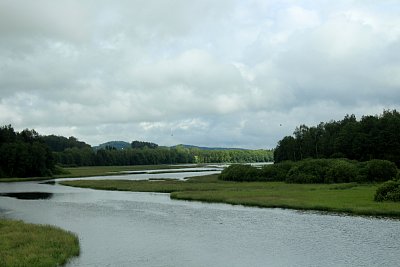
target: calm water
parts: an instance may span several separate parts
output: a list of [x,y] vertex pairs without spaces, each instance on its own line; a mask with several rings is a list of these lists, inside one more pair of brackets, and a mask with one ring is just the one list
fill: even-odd
[[[253,266],[400,266],[400,221],[396,220],[331,215],[276,209],[263,209],[221,204],[209,204],[171,200],[168,194],[100,191],[28,182],[20,183],[0,184],[0,193],[36,192],[40,193],[38,199],[32,199],[33,194],[18,198],[21,194],[0,197],[0,215],[10,218],[21,219],[28,222],[55,225],[78,234],[81,246],[81,255],[70,262],[67,266],[172,266],[176,267]],[[164,174],[163,177],[178,178],[171,174]]]

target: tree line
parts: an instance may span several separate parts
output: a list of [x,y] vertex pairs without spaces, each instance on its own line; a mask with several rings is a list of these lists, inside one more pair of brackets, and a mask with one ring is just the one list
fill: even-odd
[[292,136],[286,136],[279,141],[274,153],[274,158],[275,162],[281,162],[286,160],[297,161],[309,158],[346,158],[361,161],[367,161],[373,159],[382,159],[391,161],[400,167],[400,113],[395,110],[385,110],[381,115],[369,116],[363,116],[359,122],[354,115],[346,115],[343,120],[337,121],[332,121],[325,123],[321,122],[319,125],[310,127],[302,125],[296,128]]
[[56,170],[53,154],[49,147],[44,142],[36,131],[27,129],[20,132],[15,132],[11,125],[0,127],[0,178],[7,177],[24,177],[49,176],[53,174]]
[[260,162],[273,161],[273,152],[270,150],[204,150],[196,148],[186,148],[182,146],[171,147],[153,146],[144,145],[138,148],[136,143],[131,148],[120,150],[110,147],[103,149],[94,150],[90,148],[79,148],[75,147],[71,148],[67,148],[61,152],[54,152],[54,156],[57,163],[63,166],[88,166],[127,165],[171,164],[200,163],[233,163]]
[[60,170],[57,166],[96,166],[129,165],[169,164],[200,163],[216,163],[261,162],[273,160],[273,152],[270,150],[204,150],[196,148],[187,148],[183,146],[169,147],[163,147],[151,142],[133,141],[130,148],[124,149],[117,149],[111,146],[106,146],[105,148],[95,149],[88,144],[73,137],[67,137],[51,135],[45,136],[41,136],[34,130],[26,129],[20,132],[16,132],[11,125],[0,127],[0,178],[5,177],[17,177],[50,176]]

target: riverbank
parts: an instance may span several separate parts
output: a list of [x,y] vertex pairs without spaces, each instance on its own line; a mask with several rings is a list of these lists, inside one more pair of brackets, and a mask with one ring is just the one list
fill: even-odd
[[233,182],[221,181],[217,179],[218,175],[210,175],[206,176],[193,177],[185,181],[166,180],[162,181],[93,180],[65,181],[60,184],[71,186],[107,190],[171,193],[171,199],[199,201],[271,208],[283,208],[301,210],[313,210],[360,215],[375,216],[400,217],[400,203],[390,202],[377,202],[373,201],[375,192],[378,186],[377,184],[358,184],[354,183],[342,184],[289,184],[281,182]]
[[44,225],[35,225],[7,219],[0,219],[0,266],[28,266],[37,267],[57,266],[65,264],[72,256],[78,256],[80,251],[78,237],[74,234],[52,226]]

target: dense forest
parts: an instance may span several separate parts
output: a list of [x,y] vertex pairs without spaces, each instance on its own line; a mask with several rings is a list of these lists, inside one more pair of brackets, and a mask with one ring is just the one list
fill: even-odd
[[53,155],[50,149],[36,131],[27,129],[20,132],[15,132],[11,125],[0,127],[0,177],[22,177],[45,176],[50,176],[55,170],[55,163]]
[[204,150],[197,148],[187,148],[183,146],[167,147],[163,147],[151,142],[133,141],[130,147],[122,149],[118,149],[114,146],[108,145],[103,148],[94,148],[74,137],[65,138],[67,137],[53,135],[43,136],[39,135],[35,130],[24,130],[16,133],[11,125],[0,127],[0,177],[17,177],[50,176],[58,169],[55,165],[66,166],[95,166],[128,165],[166,164],[189,163],[227,163],[264,162],[273,160],[273,152],[269,150]]
[[264,162],[273,160],[273,152],[269,150],[203,150],[195,148],[186,148],[182,146],[171,147],[162,147],[152,143],[142,142],[142,144],[148,143],[153,145],[138,145],[138,141],[134,141],[131,148],[120,150],[113,147],[109,146],[104,149],[94,150],[90,148],[68,148],[61,152],[53,152],[57,163],[63,166],[87,166],[122,165],[136,165],[159,164],[194,163],[229,163]]
[[400,113],[395,110],[385,110],[382,115],[370,116],[363,116],[359,122],[354,115],[347,115],[343,120],[324,123],[315,126],[309,127],[305,125],[301,125],[295,129],[293,136],[287,136],[280,140],[274,152],[274,158],[275,162],[281,162],[286,160],[297,161],[308,158],[346,158],[361,161],[367,161],[373,159],[382,159],[391,161],[400,167]]

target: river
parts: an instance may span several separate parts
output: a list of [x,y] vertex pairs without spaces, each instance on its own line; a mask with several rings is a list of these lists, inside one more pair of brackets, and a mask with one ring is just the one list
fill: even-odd
[[[142,266],[188,267],[299,266],[398,266],[400,261],[400,221],[392,219],[332,215],[315,212],[302,212],[290,210],[252,208],[240,206],[171,200],[169,194],[105,191],[67,187],[56,184],[52,185],[35,182],[0,184],[0,193],[40,192],[48,194],[24,195],[14,195],[0,197],[0,212],[1,216],[39,224],[51,224],[76,233],[79,237],[81,248],[81,255],[71,260],[66,266]],[[123,175],[129,179],[139,179],[155,178],[154,174]],[[182,179],[182,173],[161,174],[165,177]],[[184,173],[185,177],[202,173]],[[101,177],[101,179],[113,179],[116,177]]]

